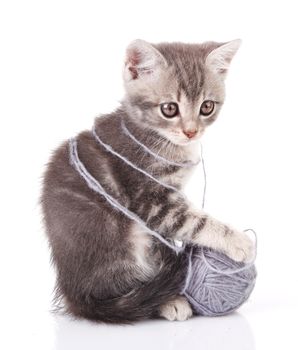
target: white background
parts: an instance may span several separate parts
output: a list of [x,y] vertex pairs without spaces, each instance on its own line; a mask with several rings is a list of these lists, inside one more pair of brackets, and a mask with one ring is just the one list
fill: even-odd
[[[135,1],[15,1],[0,1],[0,41],[1,193],[1,262],[1,329],[0,348],[5,349],[117,349],[179,349],[183,348],[214,349],[297,349],[298,276],[297,271],[297,151],[298,147],[297,134],[297,12],[294,1]],[[111,111],[116,107],[123,93],[121,75],[125,47],[132,39],[139,38],[154,42],[165,41],[201,42],[206,40],[227,41],[239,37],[243,39],[243,44],[232,65],[227,81],[227,99],[219,120],[212,126],[203,139],[208,177],[206,208],[211,214],[240,228],[254,227],[258,234],[258,253],[257,266],[259,274],[256,288],[249,301],[235,314],[221,318],[195,318],[184,323],[161,321],[151,321],[129,326],[94,325],[86,321],[73,321],[65,317],[55,317],[49,312],[54,273],[49,264],[49,253],[42,227],[38,203],[41,175],[51,151],[63,140],[86,128],[90,128],[95,115]],[[199,206],[201,199],[201,174],[199,168],[188,187],[191,199]]]

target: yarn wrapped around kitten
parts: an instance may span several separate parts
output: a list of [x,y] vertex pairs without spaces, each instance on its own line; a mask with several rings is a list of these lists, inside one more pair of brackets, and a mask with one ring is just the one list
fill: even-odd
[[207,316],[219,316],[228,314],[239,308],[249,297],[254,288],[257,274],[256,269],[253,262],[247,264],[235,261],[224,254],[214,250],[205,247],[193,246],[185,250],[189,260],[187,275],[184,287],[181,293],[187,298],[196,314]]
[[[184,258],[188,259],[188,268],[186,265],[186,278],[181,289],[180,293],[187,298],[196,314],[208,316],[219,316],[228,314],[240,307],[249,297],[254,287],[256,279],[256,270],[253,262],[246,264],[237,262],[222,253],[204,247],[194,246],[178,247],[165,239],[161,234],[150,229],[142,219],[125,207],[109,194],[105,190],[101,185],[88,171],[78,157],[77,144],[76,138],[69,141],[70,161],[84,180],[91,189],[104,197],[110,204],[114,208],[121,212],[130,219],[136,222],[145,229],[152,236],[158,239],[162,244],[176,253],[182,252]],[[107,145],[103,144],[109,151],[116,155],[118,154]],[[128,160],[121,156],[121,159],[133,167]],[[202,208],[204,207],[204,192]],[[138,171],[144,172],[144,171],[137,168]],[[247,231],[252,231],[256,235],[253,230],[249,229]],[[151,178],[153,177],[145,172]]]

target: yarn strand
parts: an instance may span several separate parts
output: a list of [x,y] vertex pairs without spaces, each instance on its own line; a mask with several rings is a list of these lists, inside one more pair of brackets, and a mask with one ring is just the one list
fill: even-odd
[[203,147],[201,141],[200,143],[200,157],[202,166],[204,182],[203,190],[202,203],[201,208],[204,209],[205,205],[206,192],[207,188],[207,177],[205,163],[203,153]]
[[[254,264],[256,260],[257,248],[257,237],[256,232],[252,229],[245,229],[244,232],[248,232],[249,231],[253,232],[255,240],[255,252],[252,261],[246,264],[242,267],[237,269],[225,270],[223,270],[217,269],[210,265],[205,256],[203,247],[201,247],[200,252],[201,257],[208,268],[214,272],[226,275],[230,275],[234,274],[250,269]],[[201,141],[200,144],[200,155],[202,166],[204,181],[203,191],[202,202],[202,209],[204,209],[205,205],[205,201],[207,186],[207,176],[206,171],[205,162],[203,154],[203,147]],[[187,286],[183,288],[184,292],[187,288]],[[190,272],[192,267],[190,265]],[[191,261],[190,259],[190,263],[191,265]],[[191,253],[192,255],[192,250]],[[187,285],[187,281],[186,284]]]
[[154,152],[144,144],[139,141],[127,128],[122,118],[121,122],[121,126],[126,135],[129,137],[136,143],[141,147],[148,153],[154,157],[154,158],[159,160],[170,165],[172,165],[180,167],[190,167],[195,166],[199,164],[200,160],[196,161],[198,162],[193,162],[189,161],[182,163],[175,162],[167,159],[159,155]]
[[109,152],[119,158],[134,169],[142,173],[151,179],[159,184],[164,187],[180,193],[183,197],[184,196],[178,189],[159,180],[152,175],[137,166],[130,161],[128,159],[117,152],[109,145],[103,142],[97,134],[94,126],[92,130],[92,132],[97,142],[101,145]]
[[78,154],[77,145],[77,140],[72,138],[69,142],[70,161],[80,175],[86,182],[89,187],[96,192],[102,195],[109,203],[112,206],[117,210],[123,213],[127,217],[141,225],[149,234],[153,236],[159,240],[164,244],[173,250],[177,253],[181,252],[185,247],[178,247],[170,243],[157,232],[151,230],[141,218],[122,205],[115,199],[107,193],[97,180],[88,172],[84,165],[79,158]]

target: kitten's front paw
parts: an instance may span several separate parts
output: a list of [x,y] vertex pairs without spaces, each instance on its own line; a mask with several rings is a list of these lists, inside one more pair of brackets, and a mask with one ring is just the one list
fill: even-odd
[[174,321],[176,320],[180,321],[184,321],[191,317],[192,315],[192,310],[189,303],[188,302],[185,297],[179,296],[177,296],[174,300],[167,303],[161,306],[159,311],[160,315],[170,321]]
[[239,262],[248,262],[252,261],[255,255],[255,247],[253,242],[244,232],[240,232],[232,229],[226,233],[226,242],[225,253],[232,259]]

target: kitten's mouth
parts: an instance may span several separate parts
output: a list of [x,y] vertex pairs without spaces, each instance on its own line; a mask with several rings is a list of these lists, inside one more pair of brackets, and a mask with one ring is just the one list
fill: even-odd
[[185,137],[181,137],[180,140],[182,141],[178,142],[182,144],[180,145],[187,145],[198,142],[202,134],[201,132],[198,132],[195,136],[191,138]]
[[174,130],[172,131],[162,135],[172,143],[178,146],[187,146],[194,143],[198,142],[202,134],[202,133],[200,130],[194,137],[190,138],[186,137],[183,133],[175,132]]
[[199,141],[200,135],[198,135],[195,137],[190,139],[188,138],[183,138],[183,139],[181,138],[171,141],[179,146],[186,146]]
[[196,134],[192,137],[187,137],[184,133],[180,132],[173,132],[171,136],[171,141],[177,145],[182,146],[186,146],[195,143],[199,142],[200,139],[203,134],[204,130],[203,129],[199,129]]

